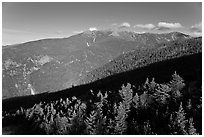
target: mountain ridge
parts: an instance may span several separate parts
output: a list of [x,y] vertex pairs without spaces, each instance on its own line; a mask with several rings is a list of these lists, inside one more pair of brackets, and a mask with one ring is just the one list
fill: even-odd
[[[76,84],[77,82],[89,72],[97,68],[102,66],[115,58],[120,55],[133,50],[140,48],[152,48],[157,45],[156,34],[137,34],[128,32],[122,32],[120,37],[110,36],[111,31],[89,31],[89,34],[85,33],[81,33],[67,38],[57,39],[48,39],[28,42],[26,43],[13,46],[7,46],[2,48],[2,69],[3,73],[2,84],[3,98],[7,98],[17,96],[30,95],[32,90],[36,94],[45,92],[50,91],[50,92],[59,90],[64,89]],[[190,36],[187,38],[185,34],[179,33],[172,33],[170,34],[157,34],[162,37],[160,38],[159,42],[168,42],[167,38],[172,38],[173,34],[176,34],[175,38],[181,40],[190,38]]]

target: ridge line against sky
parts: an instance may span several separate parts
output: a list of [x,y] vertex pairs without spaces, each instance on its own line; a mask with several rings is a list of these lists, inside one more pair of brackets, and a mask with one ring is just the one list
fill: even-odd
[[202,2],[180,3],[146,3],[140,3],[136,2],[132,3],[72,3],[68,2],[64,3],[10,3],[4,2],[2,5],[2,44],[7,45],[25,42],[40,39],[49,38],[53,38],[68,37],[77,33],[82,32],[86,30],[98,30],[111,28],[112,29],[120,29],[131,30],[137,32],[164,33],[166,32],[177,31],[192,35],[193,36],[202,36]]

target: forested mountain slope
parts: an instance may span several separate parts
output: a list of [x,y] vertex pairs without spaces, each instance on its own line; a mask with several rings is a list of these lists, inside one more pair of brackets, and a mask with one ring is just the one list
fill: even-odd
[[105,30],[103,31],[86,31],[82,33],[66,38],[58,39],[46,39],[19,44],[14,45],[4,46],[2,52],[2,94],[3,98],[15,97],[16,96],[32,95],[49,91],[50,92],[56,91],[68,88],[79,83],[78,81],[84,77],[89,72],[97,68],[102,66],[120,55],[131,51],[137,49],[155,48],[158,43],[163,43],[175,40],[182,40],[190,38],[190,36],[177,32],[175,32],[164,34],[149,34],[151,33],[138,34],[133,32],[121,31],[117,32],[113,31]]
[[198,38],[193,38],[181,41],[174,41],[158,45],[158,48],[150,49],[139,49],[122,55],[118,57],[112,61],[99,68],[92,71],[88,73],[86,77],[80,81],[80,85],[82,83],[87,83],[110,76],[116,74],[123,72],[129,71],[134,69],[146,66],[150,64],[155,63],[166,60],[177,58],[202,52],[202,38],[200,37]]

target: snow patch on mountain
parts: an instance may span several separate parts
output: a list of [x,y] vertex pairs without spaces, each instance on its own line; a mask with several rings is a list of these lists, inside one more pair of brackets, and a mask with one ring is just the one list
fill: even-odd
[[31,84],[28,84],[28,90],[30,90],[30,94],[33,95],[35,95],[35,90]]
[[88,42],[87,43],[88,48],[90,46]]

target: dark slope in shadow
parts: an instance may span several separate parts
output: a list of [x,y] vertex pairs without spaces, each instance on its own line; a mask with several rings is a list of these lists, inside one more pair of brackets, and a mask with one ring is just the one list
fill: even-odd
[[156,80],[156,82],[166,82],[170,80],[172,74],[173,74],[175,70],[180,76],[184,78],[185,82],[196,80],[202,78],[202,53],[198,53],[198,54],[180,57],[180,58],[168,60],[148,65],[148,66],[136,69],[131,71],[118,74],[110,76],[106,78],[84,85],[74,87],[56,92],[50,93],[44,93],[35,95],[19,97],[12,98],[3,100],[2,103],[2,110],[5,111],[15,111],[21,107],[26,108],[32,107],[35,104],[41,102],[47,102],[61,98],[65,98],[73,96],[75,96],[80,98],[85,101],[90,90],[96,91],[100,90],[101,91],[116,91],[120,88],[122,84],[126,84],[127,82],[137,84],[145,83],[144,82],[148,76],[150,79],[154,77]]

